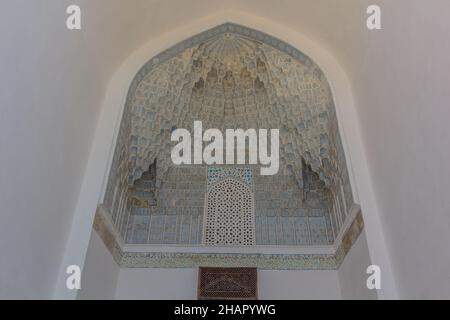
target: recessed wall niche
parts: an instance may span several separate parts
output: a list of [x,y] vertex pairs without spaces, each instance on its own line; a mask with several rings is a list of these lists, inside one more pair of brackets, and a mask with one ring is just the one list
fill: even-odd
[[[186,40],[151,59],[138,73],[130,86],[114,154],[103,206],[117,234],[125,245],[140,245],[152,247],[156,245],[180,245],[194,248],[214,245],[255,247],[274,246],[295,248],[333,246],[338,251],[340,239],[359,211],[354,203],[331,90],[324,74],[312,60],[293,47],[270,36],[248,28],[228,23]],[[275,176],[261,176],[257,165],[236,166],[176,166],[171,161],[170,153],[174,144],[170,138],[174,128],[192,129],[194,121],[202,121],[204,128],[217,128],[223,132],[227,129],[280,129],[280,170]],[[208,202],[210,186],[225,176],[231,181],[248,189],[252,201],[251,228],[224,228],[226,213],[213,224],[208,221]],[[221,242],[209,241],[221,236],[219,230],[226,230],[229,239]],[[235,220],[245,221],[246,207],[233,208],[241,213]],[[236,236],[243,232],[251,232],[248,240]],[[223,200],[218,192],[215,200]]]

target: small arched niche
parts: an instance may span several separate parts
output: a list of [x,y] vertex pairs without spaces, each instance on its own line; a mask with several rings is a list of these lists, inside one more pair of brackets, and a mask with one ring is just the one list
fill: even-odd
[[254,194],[250,187],[243,182],[233,178],[226,178],[212,185],[207,192],[205,203],[204,224],[204,229],[203,244],[211,246],[250,246],[255,245],[255,225]]

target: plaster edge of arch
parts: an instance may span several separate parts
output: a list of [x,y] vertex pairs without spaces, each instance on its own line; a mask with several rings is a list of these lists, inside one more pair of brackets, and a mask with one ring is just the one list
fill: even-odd
[[150,39],[126,58],[110,79],[95,131],[89,157],[71,227],[54,292],[54,298],[74,299],[78,293],[65,289],[65,265],[76,264],[83,268],[96,208],[103,200],[121,120],[130,84],[137,73],[147,61],[161,52],[192,36],[225,23],[231,22],[263,32],[288,43],[310,57],[323,70],[332,91],[340,133],[349,173],[349,177],[355,202],[359,202],[363,210],[371,260],[382,267],[385,286],[379,293],[379,298],[394,299],[398,296],[384,238],[379,212],[376,203],[366,156],[364,152],[360,129],[350,82],[345,72],[335,58],[318,44],[298,32],[263,18],[236,11],[225,11],[201,18],[189,24],[166,33],[156,38]]

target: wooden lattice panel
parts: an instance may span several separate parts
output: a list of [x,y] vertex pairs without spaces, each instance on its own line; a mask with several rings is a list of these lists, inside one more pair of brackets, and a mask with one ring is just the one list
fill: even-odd
[[204,300],[202,299],[220,300],[224,299],[237,300],[257,300],[257,268],[205,268],[201,267],[199,270],[198,291],[198,298]]

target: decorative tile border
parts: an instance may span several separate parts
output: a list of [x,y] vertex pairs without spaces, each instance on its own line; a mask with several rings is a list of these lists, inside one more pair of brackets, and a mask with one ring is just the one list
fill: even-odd
[[99,206],[95,218],[93,228],[99,235],[110,252],[117,264],[123,268],[186,268],[209,267],[252,267],[265,270],[337,270],[364,228],[364,224],[361,212],[357,214],[350,226],[345,233],[334,254],[257,254],[235,253],[230,254],[226,253],[185,253],[181,252],[169,253],[139,252],[125,252],[121,249],[124,247],[123,242],[115,231],[113,226],[107,213],[103,206]]
[[244,182],[249,186],[253,188],[253,172],[251,168],[231,167],[208,167],[207,172],[207,189],[209,190],[210,187],[216,183],[228,177],[235,178]]
[[334,255],[277,255],[255,254],[203,254],[181,253],[124,253],[119,264],[121,267],[134,268],[194,268],[202,266],[205,267],[255,267],[260,269],[273,270],[320,270],[335,269],[336,263]]
[[353,220],[350,226],[346,231],[343,236],[341,241],[337,247],[335,255],[337,264],[339,267],[344,260],[347,254],[350,250],[364,228],[364,221],[360,210],[359,212]]

